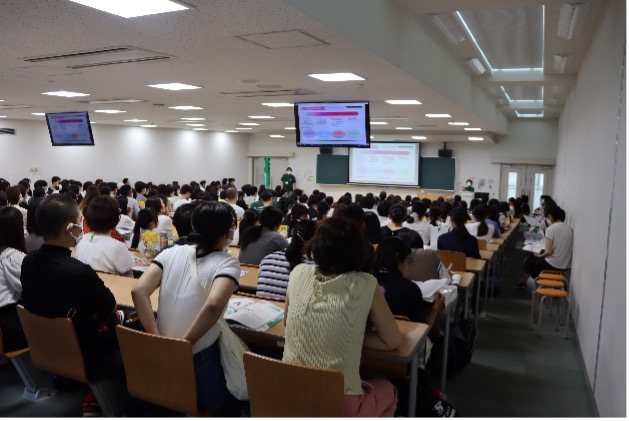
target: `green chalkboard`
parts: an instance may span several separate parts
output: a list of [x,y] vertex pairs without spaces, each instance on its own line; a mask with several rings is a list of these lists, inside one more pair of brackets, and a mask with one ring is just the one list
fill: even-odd
[[454,190],[455,180],[455,158],[421,157],[420,162],[420,186],[425,189]]
[[[419,185],[424,189],[447,190],[454,190],[455,178],[455,158],[420,157],[420,175]],[[316,182],[319,184],[348,184],[349,168],[349,155],[318,155],[317,157],[317,163]]]
[[319,184],[348,184],[349,166],[349,162],[348,155],[324,155],[318,154],[317,159],[316,182]]

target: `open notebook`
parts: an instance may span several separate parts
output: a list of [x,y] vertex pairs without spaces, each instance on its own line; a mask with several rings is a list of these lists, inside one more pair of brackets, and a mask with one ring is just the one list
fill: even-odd
[[280,322],[284,317],[284,310],[281,308],[269,302],[262,300],[258,301],[246,298],[235,298],[230,300],[224,315],[225,320],[229,323],[233,323],[242,325],[250,329],[263,332]]

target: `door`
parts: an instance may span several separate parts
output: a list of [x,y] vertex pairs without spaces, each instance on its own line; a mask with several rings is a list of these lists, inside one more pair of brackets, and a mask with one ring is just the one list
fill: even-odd
[[501,200],[506,200],[510,197],[518,197],[524,195],[529,196],[529,204],[533,209],[539,205],[539,199],[541,195],[548,194],[552,191],[552,183],[553,171],[552,167],[533,165],[517,165],[503,164],[501,171],[501,175],[500,194]]
[[527,175],[528,179],[527,181],[529,201],[530,207],[533,209],[540,205],[540,195],[548,195],[552,190],[552,175],[553,171],[551,167],[528,166],[527,169]]
[[524,192],[526,184],[526,165],[515,165],[503,164],[501,171],[501,179],[500,196],[501,200],[506,200],[510,197],[518,197],[525,193]]

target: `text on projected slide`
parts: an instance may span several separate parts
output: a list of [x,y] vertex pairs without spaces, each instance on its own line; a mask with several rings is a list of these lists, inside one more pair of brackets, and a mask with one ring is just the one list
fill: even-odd
[[418,185],[419,163],[419,145],[409,143],[405,144],[395,143],[372,143],[370,149],[358,150],[352,150],[350,160],[350,182],[363,183],[413,185]]
[[366,126],[367,116],[367,103],[305,103],[296,105],[300,146],[319,146],[332,145],[355,146],[367,146],[368,142]]

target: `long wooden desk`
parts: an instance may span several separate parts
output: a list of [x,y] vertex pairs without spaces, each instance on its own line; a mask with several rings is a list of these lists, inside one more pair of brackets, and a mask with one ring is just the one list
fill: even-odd
[[239,291],[248,293],[255,294],[257,289],[257,284],[259,272],[259,266],[254,266],[241,264],[241,271],[245,271],[246,273],[240,277],[240,282]]
[[[133,308],[134,304],[132,300],[131,291],[138,281],[136,278],[132,278],[108,273],[98,272],[98,275],[104,283],[112,292],[118,305],[126,307]],[[155,312],[158,308],[159,289],[157,289],[150,297],[152,307]]]
[[477,327],[479,312],[480,290],[482,275],[485,270],[487,263],[485,260],[466,257],[466,271],[471,272],[477,275],[478,279],[476,290],[476,296],[475,311],[474,313],[475,317],[474,322],[476,329]]

